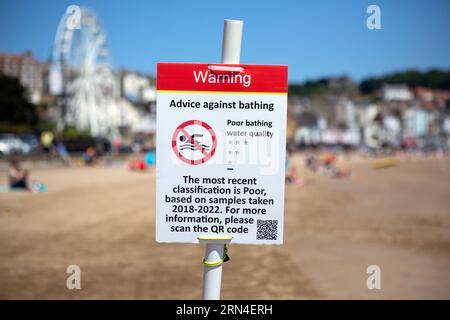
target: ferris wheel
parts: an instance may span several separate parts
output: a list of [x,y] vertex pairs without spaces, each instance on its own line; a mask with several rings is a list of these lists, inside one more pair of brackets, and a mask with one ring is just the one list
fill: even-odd
[[58,126],[61,129],[68,125],[72,125],[80,130],[87,131],[94,136],[111,136],[114,129],[109,117],[109,113],[118,113],[111,109],[118,107],[116,103],[119,96],[119,86],[110,66],[110,57],[105,34],[94,12],[86,8],[74,6],[70,6],[67,11],[60,20],[54,42],[52,61],[50,69],[49,83],[51,93],[60,97],[61,114]]

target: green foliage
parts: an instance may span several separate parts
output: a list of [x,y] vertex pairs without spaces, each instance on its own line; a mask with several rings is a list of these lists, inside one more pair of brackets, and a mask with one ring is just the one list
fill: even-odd
[[33,133],[36,131],[35,128],[33,128],[26,124],[20,124],[3,121],[0,121],[0,133],[15,133],[20,134],[29,133]]
[[63,138],[68,140],[72,140],[80,138],[90,137],[90,134],[87,132],[81,131],[81,132],[76,129],[76,128],[72,126],[69,126],[65,127],[62,133],[62,136]]
[[[415,70],[407,70],[407,71],[388,74],[380,77],[370,77],[363,80],[359,85],[360,92],[364,94],[370,94],[379,89],[385,84],[405,84],[411,87],[421,86],[429,88],[450,90],[450,70],[430,70],[426,72],[422,72]],[[312,81],[308,80],[301,84],[290,84],[288,90],[290,95],[310,96],[327,92],[333,92],[333,91],[328,84],[329,78],[323,78],[318,80]]]
[[289,85],[288,89],[288,93],[292,95],[310,96],[316,94],[320,93],[326,90],[328,81],[326,78],[325,78],[314,81],[309,80],[305,82],[302,84],[293,84]]
[[[6,130],[12,127],[13,131],[26,131],[29,129],[35,129],[39,121],[39,117],[37,111],[36,106],[28,101],[25,88],[20,83],[17,79],[1,75],[0,76],[0,118],[2,123],[2,127]],[[15,127],[18,130],[14,130]]]
[[408,71],[389,74],[381,77],[371,77],[366,79],[361,82],[359,87],[361,92],[364,94],[369,94],[381,88],[383,84],[405,84],[411,87],[421,86],[430,88],[450,90],[450,70],[445,71],[437,70],[431,70],[426,72],[422,72],[414,70],[408,70]]

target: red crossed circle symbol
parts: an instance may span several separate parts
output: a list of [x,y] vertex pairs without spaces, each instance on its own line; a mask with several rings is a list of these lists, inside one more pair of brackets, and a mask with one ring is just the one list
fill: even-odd
[[[188,120],[179,125],[175,130],[172,137],[172,148],[177,157],[184,162],[191,165],[196,165],[204,163],[210,159],[214,154],[216,150],[217,144],[217,137],[213,129],[206,123],[200,120]],[[212,141],[212,145],[209,151],[208,151],[201,145],[187,132],[185,128],[191,125],[197,125],[202,127],[207,130],[211,136]],[[202,153],[203,157],[199,159],[190,159],[182,154],[178,148],[177,143],[177,139],[180,132],[194,145],[195,149]]]

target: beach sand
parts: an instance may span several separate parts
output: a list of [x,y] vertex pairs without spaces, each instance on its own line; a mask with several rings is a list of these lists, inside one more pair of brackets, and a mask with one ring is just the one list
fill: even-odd
[[[352,176],[347,179],[335,179],[307,171],[302,165],[303,157],[297,154],[291,162],[298,167],[305,185],[286,185],[284,246],[231,245],[228,250],[231,260],[223,266],[222,299],[381,299],[450,298],[450,159],[401,158],[397,166],[377,170],[372,168],[371,160],[342,158],[339,164],[352,170]],[[153,168],[144,173],[129,172],[125,167],[63,168],[50,167],[32,170],[33,178],[45,182],[48,192],[41,194],[18,192],[0,193],[0,299],[201,299],[203,245],[187,244],[159,244],[155,242],[155,172]],[[68,265],[78,265],[81,269],[81,290],[67,290],[66,284]],[[368,265],[378,265],[381,269],[381,290],[369,290],[366,285]],[[6,184],[6,173],[3,169],[0,173],[0,184]]]

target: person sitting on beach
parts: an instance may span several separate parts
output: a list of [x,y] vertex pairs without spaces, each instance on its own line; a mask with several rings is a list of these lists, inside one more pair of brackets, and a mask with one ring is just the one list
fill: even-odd
[[82,157],[85,165],[91,165],[95,164],[96,156],[96,149],[92,146],[90,146],[87,148],[85,153],[83,153]]
[[313,155],[308,155],[305,160],[305,164],[307,168],[314,172],[318,171],[318,170],[320,167],[320,163],[318,159]]
[[323,169],[325,173],[326,174],[332,177],[339,178],[346,177],[350,176],[351,172],[348,170],[341,169],[336,166],[336,164],[337,160],[335,155],[331,153],[327,152],[323,157],[322,164]]
[[286,177],[286,183],[291,184],[302,186],[305,184],[304,180],[300,177],[297,169],[295,166],[291,166],[288,171]]
[[9,176],[8,174],[9,181],[9,185],[11,189],[22,189],[31,190],[29,185],[28,176],[29,174],[27,170],[22,169],[18,160],[14,159],[10,161]]

